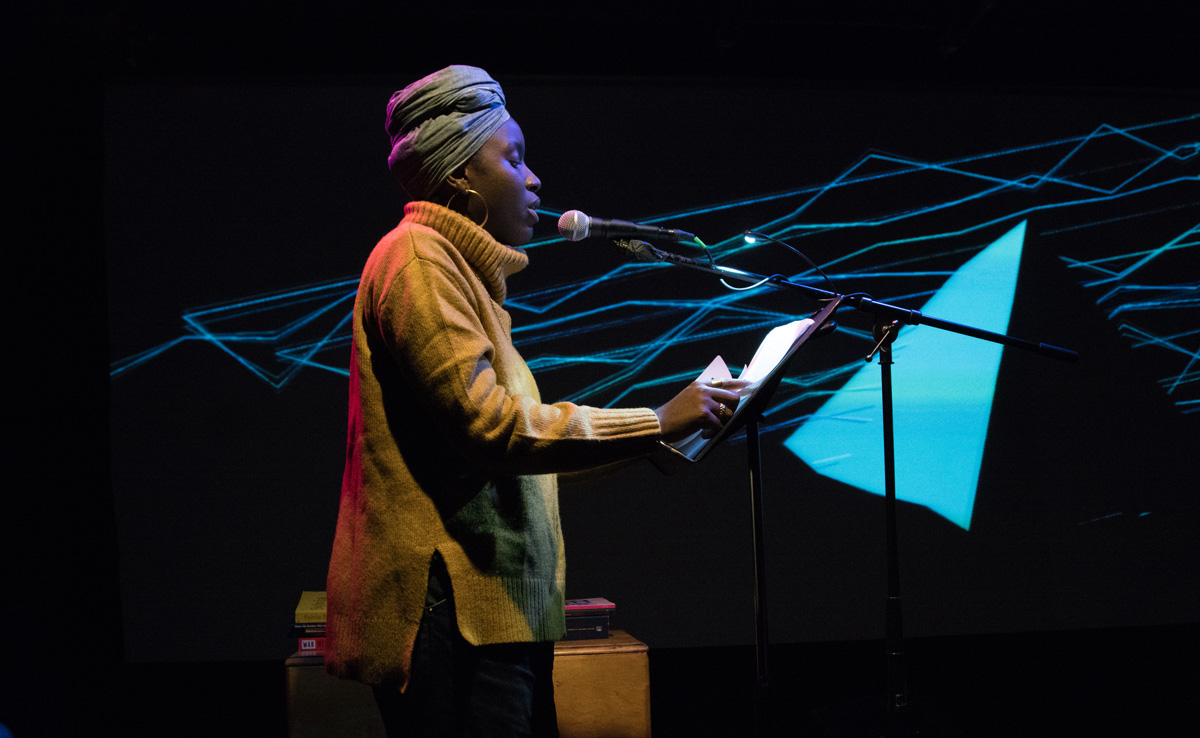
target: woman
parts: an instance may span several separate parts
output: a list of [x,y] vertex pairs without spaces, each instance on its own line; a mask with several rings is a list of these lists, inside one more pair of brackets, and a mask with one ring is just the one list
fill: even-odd
[[737,403],[737,382],[721,387],[695,383],[660,408],[608,409],[541,402],[534,379],[510,340],[510,317],[503,308],[507,277],[529,263],[520,247],[531,239],[541,183],[525,161],[525,142],[497,83],[478,68],[452,65],[394,93],[388,106],[387,129],[393,143],[388,166],[410,197],[402,222],[381,240],[367,260],[354,307],[347,454],[339,514],[328,579],[328,672],[372,684],[390,734],[555,735],[551,673],[554,641],[564,636],[564,563],[555,473],[581,470],[645,456],[665,441],[720,427]]

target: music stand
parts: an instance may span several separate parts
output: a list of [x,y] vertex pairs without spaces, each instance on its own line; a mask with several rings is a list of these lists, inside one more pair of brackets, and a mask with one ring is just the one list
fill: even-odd
[[[875,317],[874,334],[878,342],[867,359],[879,351],[880,357],[884,436],[885,486],[885,510],[888,592],[886,606],[886,634],[888,693],[885,709],[885,729],[888,736],[909,735],[911,729],[904,669],[903,632],[898,570],[898,549],[896,530],[895,464],[892,414],[891,345],[903,325],[923,325],[1040,354],[1057,360],[1076,361],[1078,356],[1075,352],[1047,344],[1029,341],[924,315],[918,311],[879,302],[863,295],[843,295],[790,281],[778,275],[764,276],[713,264],[663,251],[646,244],[632,252],[640,259],[668,263],[775,288],[797,290],[816,298],[834,301],[833,308],[846,304]],[[756,588],[761,556],[761,496],[755,506]],[[757,459],[758,453],[757,422],[753,428],[747,423],[749,453]],[[765,602],[761,602],[763,643],[755,643],[765,660]],[[762,471],[752,466],[752,489],[761,483],[755,481]],[[765,571],[763,589],[760,594],[765,600]],[[765,666],[760,665],[760,678],[765,672]]]
[[650,459],[665,473],[673,473],[681,464],[700,462],[713,448],[745,426],[747,438],[747,460],[750,478],[755,575],[754,598],[755,607],[756,687],[761,691],[769,688],[767,583],[763,505],[761,453],[759,441],[759,424],[791,361],[803,346],[813,339],[831,332],[836,326],[832,319],[842,300],[842,296],[834,296],[828,300],[827,304],[811,316],[813,324],[793,342],[782,358],[753,393],[741,400],[732,418],[693,455],[688,456],[663,442],[664,453]]

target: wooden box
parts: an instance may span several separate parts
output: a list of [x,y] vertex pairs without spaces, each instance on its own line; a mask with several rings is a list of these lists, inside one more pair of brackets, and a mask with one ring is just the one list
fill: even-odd
[[556,644],[554,674],[556,705],[561,738],[647,738],[651,735],[648,647],[622,630],[612,630],[607,639],[562,641]]
[[324,672],[323,656],[294,656],[286,661],[287,707],[287,738],[387,738],[371,687],[358,682],[340,679]]

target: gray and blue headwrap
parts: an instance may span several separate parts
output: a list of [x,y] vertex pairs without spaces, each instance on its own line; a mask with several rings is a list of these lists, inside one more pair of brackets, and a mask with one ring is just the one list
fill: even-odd
[[429,199],[452,172],[469,160],[510,116],[505,107],[505,99],[501,87],[483,70],[472,66],[453,65],[425,77],[394,93],[387,107],[386,129],[391,139],[392,149],[388,159],[389,169],[411,198],[421,200]]

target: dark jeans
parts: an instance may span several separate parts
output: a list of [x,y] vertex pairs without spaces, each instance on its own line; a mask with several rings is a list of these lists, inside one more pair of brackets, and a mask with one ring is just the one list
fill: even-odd
[[435,554],[430,573],[425,612],[416,638],[409,687],[403,694],[394,686],[377,686],[374,692],[389,738],[436,738],[514,737],[558,738],[552,676],[554,643],[526,643],[474,646],[462,639],[456,624],[454,598],[443,560]]

